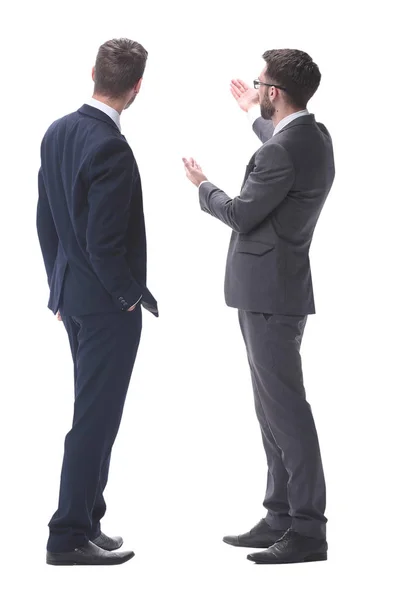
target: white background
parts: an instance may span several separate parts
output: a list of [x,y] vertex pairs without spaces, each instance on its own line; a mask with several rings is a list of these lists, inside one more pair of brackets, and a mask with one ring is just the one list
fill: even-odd
[[[1,28],[2,207],[1,266],[2,365],[1,446],[1,580],[4,598],[86,598],[92,596],[184,599],[329,598],[394,597],[395,529],[395,336],[395,161],[395,57],[390,3],[342,2],[125,2],[81,2],[20,2],[3,8]],[[317,423],[328,487],[329,562],[279,567],[256,566],[246,560],[247,551],[222,544],[222,536],[247,531],[262,517],[267,466],[254,411],[248,367],[236,312],[223,304],[223,280],[229,228],[199,210],[197,190],[185,177],[181,156],[194,156],[210,179],[232,196],[238,195],[248,159],[260,144],[229,92],[229,79],[239,77],[251,82],[263,68],[262,54],[266,49],[286,47],[306,50],[318,64],[324,78],[308,108],[328,127],[334,140],[336,179],[316,229],[311,255],[317,315],[309,317],[302,346],[306,390]],[[65,330],[46,307],[48,292],[35,226],[40,139],[54,119],[79,108],[92,93],[91,69],[100,43],[121,35],[140,41],[150,52],[141,92],[133,106],[122,116],[122,128],[138,160],[142,178],[148,238],[148,276],[150,288],[159,301],[160,319],[145,313],[143,336],[119,435],[115,445],[107,494],[108,512],[102,527],[107,534],[123,534],[126,548],[134,548],[137,557],[125,565],[111,568],[53,568],[45,565],[47,523],[56,508],[63,442],[72,417],[72,364]]]

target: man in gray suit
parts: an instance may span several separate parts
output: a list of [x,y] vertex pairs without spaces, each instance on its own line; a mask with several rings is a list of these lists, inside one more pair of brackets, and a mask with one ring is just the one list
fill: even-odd
[[310,406],[306,399],[301,363],[300,346],[308,315],[315,313],[309,254],[314,229],[333,182],[335,174],[332,142],[329,131],[305,108],[320,84],[320,71],[309,55],[301,50],[268,50],[263,56],[265,67],[251,89],[240,80],[232,80],[231,91],[241,107],[253,122],[253,128],[263,144],[248,163],[240,195],[232,199],[207,179],[194,159],[183,159],[187,176],[198,188],[201,209],[233,229],[227,261],[225,291],[226,305],[237,308],[251,372],[256,410],[268,463],[268,476],[265,500],[266,517],[247,533],[223,538],[228,544],[266,550],[248,555],[248,559],[258,563],[284,563],[326,560],[327,556],[324,477],[317,434]]

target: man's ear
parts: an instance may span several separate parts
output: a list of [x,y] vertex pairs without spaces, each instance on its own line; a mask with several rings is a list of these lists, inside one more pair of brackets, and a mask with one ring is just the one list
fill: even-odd
[[92,67],[92,79],[95,83],[95,67]]
[[142,78],[141,78],[134,87],[135,92],[138,93],[139,93],[142,82]]

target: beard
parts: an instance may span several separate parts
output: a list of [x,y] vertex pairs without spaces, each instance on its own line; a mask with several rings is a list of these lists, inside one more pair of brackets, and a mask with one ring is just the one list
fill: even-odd
[[268,94],[269,93],[265,93],[262,103],[260,105],[261,115],[263,119],[267,120],[271,120],[274,114],[276,109],[269,99]]

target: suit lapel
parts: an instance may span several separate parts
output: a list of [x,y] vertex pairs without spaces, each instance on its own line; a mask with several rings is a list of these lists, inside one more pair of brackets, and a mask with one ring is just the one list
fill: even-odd
[[251,158],[248,164],[247,164],[244,178],[242,186],[241,190],[244,187],[245,183],[248,178],[249,175],[254,168],[257,151],[256,151]]

